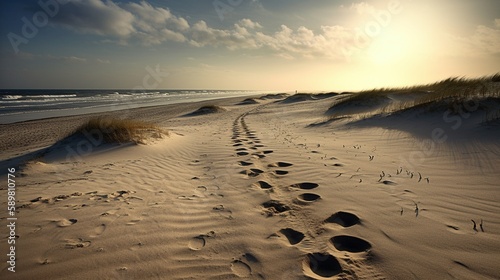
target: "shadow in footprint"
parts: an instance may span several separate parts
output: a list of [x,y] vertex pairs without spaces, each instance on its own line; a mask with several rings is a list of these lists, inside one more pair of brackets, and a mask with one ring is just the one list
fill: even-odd
[[264,181],[259,181],[255,183],[256,185],[262,189],[270,189],[274,187],[268,183]]
[[342,251],[346,251],[355,253],[362,252],[369,250],[371,248],[371,244],[368,242],[362,239],[356,237],[344,235],[339,235],[341,236],[336,236],[330,239],[330,241],[337,250]]
[[305,236],[303,233],[290,228],[284,228],[286,229],[281,229],[280,232],[281,233],[286,237],[291,245],[295,245],[299,243],[303,240]]
[[292,163],[282,162],[277,162],[275,163],[269,164],[268,167],[277,167],[284,168],[289,167],[294,165]]
[[389,180],[386,180],[382,182],[383,184],[388,185],[396,185],[398,184],[394,182]]
[[288,171],[280,170],[276,170],[273,172],[277,175],[285,175],[289,173]]
[[253,165],[253,163],[244,161],[240,161],[239,164],[239,165],[244,166],[248,166]]
[[322,197],[318,195],[313,193],[303,193],[305,194],[301,194],[298,196],[298,200],[304,202],[313,202],[318,200]]
[[350,227],[360,223],[360,218],[355,215],[351,213],[347,212],[340,211],[336,213],[335,213],[325,220],[326,223],[335,223],[340,225],[344,227]]
[[[309,253],[306,257],[303,263],[303,268],[306,272],[310,270],[313,273],[318,276],[325,277],[332,277],[342,272],[342,268],[340,264],[336,258],[329,254],[325,253]],[[307,275],[312,277],[315,275]]]
[[317,188],[319,185],[317,183],[303,182],[304,183],[295,184],[290,186],[290,187],[303,189],[308,190]]
[[281,213],[287,211],[289,211],[291,208],[288,206],[276,200],[272,200],[265,202],[261,205],[264,207],[275,212],[276,213]]
[[247,152],[238,152],[237,154],[238,156],[242,156],[249,155],[249,153]]
[[249,170],[244,170],[239,173],[242,174],[246,175],[250,177],[256,177],[263,173],[265,171],[263,171],[259,169],[253,168]]

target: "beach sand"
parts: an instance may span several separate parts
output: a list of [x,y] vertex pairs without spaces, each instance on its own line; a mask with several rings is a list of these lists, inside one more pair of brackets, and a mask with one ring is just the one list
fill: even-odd
[[[358,121],[342,117],[329,119],[325,114],[335,100],[343,97],[331,94],[322,96],[275,96],[245,100],[241,98],[129,110],[108,115],[149,121],[169,130],[169,136],[153,140],[146,144],[100,145],[96,139],[84,138],[68,143],[53,144],[84,122],[90,116],[75,116],[34,121],[0,126],[1,206],[1,245],[2,261],[0,279],[369,279],[500,279],[500,195],[499,176],[500,154],[498,121],[478,126],[472,124],[473,118],[463,118],[460,127],[454,129],[457,122],[443,122],[442,113],[430,113],[423,117],[397,116],[392,120],[372,118]],[[16,168],[16,273],[8,271],[9,264],[5,261],[8,251],[6,170],[9,166]],[[206,104],[215,104],[225,109],[212,112],[192,113]],[[435,128],[441,128],[445,134],[435,135]]]

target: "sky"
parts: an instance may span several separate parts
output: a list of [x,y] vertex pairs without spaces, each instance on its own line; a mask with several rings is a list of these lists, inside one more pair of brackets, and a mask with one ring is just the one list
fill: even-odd
[[0,88],[9,89],[132,89],[236,89],[284,91],[344,91],[399,86],[407,86],[433,82],[454,76],[476,77],[500,72],[500,0],[378,0],[372,1],[326,0],[150,0],[23,0],[0,2]]

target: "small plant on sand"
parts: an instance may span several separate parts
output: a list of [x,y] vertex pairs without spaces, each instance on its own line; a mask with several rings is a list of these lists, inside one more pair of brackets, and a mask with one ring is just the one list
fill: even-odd
[[126,119],[121,119],[109,117],[93,117],[77,129],[73,134],[97,135],[102,137],[104,143],[125,143],[129,142],[138,143],[144,143],[144,140],[151,138],[162,138],[162,135],[168,135],[167,131],[163,130],[151,123],[141,121]]

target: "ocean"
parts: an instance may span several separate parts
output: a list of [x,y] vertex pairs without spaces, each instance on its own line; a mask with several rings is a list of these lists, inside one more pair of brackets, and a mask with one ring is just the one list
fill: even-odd
[[55,90],[0,90],[0,124],[6,124],[24,121],[54,117],[76,115],[88,113],[95,113],[135,108],[179,103],[203,101],[213,99],[256,95],[268,92],[259,91],[202,90],[145,90],[141,91],[127,90],[63,90],[59,89]]

